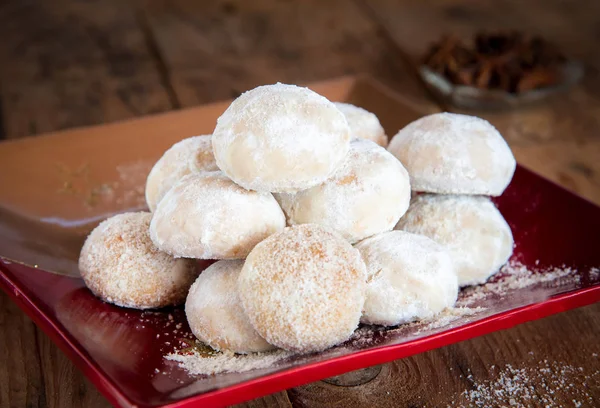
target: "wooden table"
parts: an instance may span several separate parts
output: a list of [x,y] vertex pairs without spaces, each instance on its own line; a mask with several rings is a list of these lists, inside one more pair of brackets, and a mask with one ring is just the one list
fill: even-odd
[[[431,41],[449,31],[465,37],[479,29],[523,29],[543,35],[586,64],[586,80],[574,90],[537,106],[517,111],[482,114],[501,130],[521,163],[600,205],[600,55],[596,49],[600,31],[600,5],[598,1],[501,0],[490,4],[476,0],[428,1],[280,1],[96,0],[16,1],[0,2],[0,71],[1,131],[4,138],[24,137],[59,129],[107,122],[180,108],[231,97],[257,85],[277,81],[302,83],[353,73],[368,72],[430,111],[444,109],[424,91],[414,74],[415,61]],[[600,406],[600,305],[593,305],[388,364],[373,381],[357,387],[341,387],[317,382],[242,404],[246,406],[321,407],[489,405],[525,404],[524,393],[532,395],[537,405],[566,406]],[[0,294],[0,407],[103,407],[109,404],[57,348],[4,294]],[[495,392],[511,382],[513,392]]]

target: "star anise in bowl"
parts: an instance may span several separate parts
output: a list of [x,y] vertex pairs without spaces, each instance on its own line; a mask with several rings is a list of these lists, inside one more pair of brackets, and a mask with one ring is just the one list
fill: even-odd
[[537,100],[576,82],[582,75],[581,65],[567,59],[553,44],[537,36],[530,36],[517,32],[504,32],[490,33],[483,32],[476,34],[470,46],[455,36],[446,36],[432,46],[423,58],[421,73],[425,81],[437,92],[448,98],[455,104],[465,107],[496,107],[517,104],[524,101]]

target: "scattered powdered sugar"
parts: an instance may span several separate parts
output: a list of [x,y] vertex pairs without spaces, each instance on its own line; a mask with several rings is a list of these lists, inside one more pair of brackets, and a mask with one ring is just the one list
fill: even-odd
[[462,307],[468,306],[476,302],[486,299],[488,295],[488,293],[482,290],[478,291],[479,290],[473,290],[473,287],[468,287],[470,288],[463,289],[463,291],[459,293],[459,297],[456,304]]
[[476,307],[472,308],[468,307],[452,307],[446,309],[434,318],[423,321],[419,323],[425,324],[422,328],[417,331],[417,333],[424,331],[429,330],[445,327],[451,324],[451,323],[464,317],[471,316],[482,312],[486,310],[485,308],[481,307]]
[[600,268],[596,267],[594,267],[590,269],[589,274],[589,278],[594,281],[595,281],[599,280],[600,276]]
[[[575,269],[567,266],[546,268],[529,268],[518,261],[512,260],[502,267],[497,276],[497,278],[493,277],[490,281],[482,285],[465,288],[462,292],[457,303],[460,306],[468,306],[472,304],[485,299],[491,295],[504,296],[513,291],[530,287],[530,286],[543,284],[550,287],[568,286],[570,284],[578,284],[581,278]],[[591,269],[589,274],[591,274],[596,267]]]
[[479,383],[475,382],[472,375],[467,375],[467,380],[472,381],[472,389],[464,391],[460,396],[461,401],[456,405],[454,400],[452,406],[463,406],[463,401],[467,400],[466,406],[484,407],[495,406],[540,406],[549,407],[560,406],[565,399],[564,394],[568,394],[571,399],[574,407],[594,405],[593,397],[589,391],[593,387],[598,387],[600,378],[600,371],[587,375],[583,374],[584,369],[561,362],[549,362],[545,360],[532,367],[516,368],[508,364],[499,372],[495,373],[495,379]]
[[213,352],[206,354],[195,350],[187,354],[172,353],[165,356],[167,360],[178,362],[180,367],[184,369],[189,373],[193,375],[209,375],[223,373],[241,372],[270,367],[280,361],[292,356],[294,353],[282,350],[277,350],[272,352],[256,353],[245,355],[240,355],[229,351],[219,352]]
[[153,164],[151,161],[143,160],[119,165],[116,167],[119,177],[117,181],[113,183],[113,188],[121,192],[115,199],[116,203],[120,205],[125,205],[130,208],[143,208],[146,206],[145,199],[145,184],[147,176]]
[[386,329],[381,327],[375,326],[366,325],[358,328],[349,339],[345,344],[354,348],[364,348],[375,344],[377,335],[381,334],[386,332]]
[[146,177],[152,166],[152,162],[145,160],[141,160],[133,162],[121,164],[116,167],[117,177],[111,181],[99,181],[94,176],[94,171],[88,162],[74,169],[62,163],[57,163],[56,167],[59,174],[61,185],[57,193],[71,196],[82,201],[83,205],[89,209],[107,207],[113,207],[115,203],[121,208],[136,209],[141,209],[145,207],[145,199],[144,194]]

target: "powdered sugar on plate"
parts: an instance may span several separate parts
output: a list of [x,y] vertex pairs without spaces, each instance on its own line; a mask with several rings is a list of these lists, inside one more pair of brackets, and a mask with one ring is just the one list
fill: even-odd
[[209,375],[222,373],[241,372],[270,367],[282,360],[291,357],[294,353],[282,350],[277,350],[272,352],[256,353],[245,355],[236,354],[232,352],[217,352],[217,351],[205,353],[197,350],[192,351],[184,354],[176,353],[171,353],[165,356],[165,359],[178,362],[180,367],[186,370],[189,374],[196,375]]
[[[89,211],[93,209],[95,213],[106,210],[114,211],[115,203],[121,211],[126,210],[140,210],[146,207],[144,192],[146,178],[153,163],[147,160],[139,160],[134,162],[124,163],[116,166],[116,173],[111,180],[99,180],[95,170],[86,162],[77,167],[72,168],[63,163],[55,163],[60,188],[56,189],[57,194],[70,196]],[[69,224],[68,220],[57,220],[61,224]],[[101,218],[107,218],[104,214]]]
[[472,316],[485,311],[487,308],[479,307],[470,308],[468,307],[454,307],[446,309],[436,317],[427,321],[421,322],[421,324],[425,323],[425,326],[418,332],[445,327],[450,325],[453,322],[467,316]]
[[589,276],[590,280],[596,281],[599,280],[600,276],[600,268],[596,267],[592,267],[589,272]]
[[524,289],[535,285],[542,286],[549,288],[558,288],[564,286],[566,290],[580,283],[581,277],[576,269],[570,267],[530,268],[517,261],[512,260],[503,266],[497,275],[493,277],[485,284],[465,288],[461,293],[457,305],[462,306],[468,306],[479,302],[491,296],[506,296],[517,290]]

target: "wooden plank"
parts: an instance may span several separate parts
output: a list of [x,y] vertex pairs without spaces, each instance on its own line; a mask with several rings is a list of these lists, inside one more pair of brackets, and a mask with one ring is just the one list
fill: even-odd
[[68,80],[83,79],[100,74],[112,77],[130,77],[140,74],[156,72],[156,63],[147,46],[146,40],[139,26],[133,9],[128,3],[115,0],[93,0],[89,1],[67,0],[58,0],[51,3],[37,0],[23,2],[3,2],[0,6],[0,33],[2,37],[10,40],[0,42],[0,56],[4,62],[0,68],[0,75],[5,79],[36,81],[68,79]]
[[46,400],[44,374],[40,369],[40,354],[36,344],[36,327],[4,292],[0,291],[0,368],[0,406],[7,407],[46,406]]
[[0,37],[11,40],[0,42],[0,84],[0,101],[6,137],[12,138],[76,126],[107,122],[172,109],[173,103],[137,18],[134,9],[129,3],[116,0],[96,0],[90,1],[60,0],[51,3],[42,1],[4,2],[0,7]]
[[492,334],[383,365],[380,374],[368,383],[353,387],[343,387],[317,382],[288,391],[293,405],[299,408],[342,407],[347,408],[374,407],[512,406],[597,406],[600,401],[600,346],[596,340],[600,332],[600,306],[599,304],[518,326],[509,330]]
[[0,407],[52,407],[59,408],[68,407],[110,407],[109,403],[57,347],[17,306],[5,293],[0,291],[0,368],[0,403]]
[[519,0],[503,0],[492,3],[473,0],[440,0],[424,2],[397,2],[390,0],[376,0],[363,3],[365,7],[385,28],[398,47],[405,51],[409,60],[416,66],[430,44],[449,32],[467,40],[477,31],[521,29],[534,34],[538,34],[556,43],[568,54],[583,61],[587,69],[584,81],[569,93],[559,95],[536,105],[517,110],[496,112],[476,111],[469,112],[486,118],[498,128],[512,145],[528,145],[556,141],[580,141],[600,139],[600,74],[600,58],[596,50],[597,28],[600,24],[600,3],[592,1],[565,2],[536,0],[527,3],[527,8]]
[[380,29],[355,4],[338,0],[323,2],[316,0],[297,2],[275,2],[267,0],[248,2],[244,0],[200,2],[188,0],[149,0],[141,2],[140,8],[148,21],[169,72],[174,89],[183,107],[219,99],[230,98],[255,86],[278,81],[292,83],[305,83],[344,75],[367,72],[397,89],[401,89],[405,95],[426,106],[433,106],[406,66],[402,56]]
[[50,408],[84,407],[95,408],[107,408],[111,407],[110,403],[104,398],[96,388],[72,362],[68,358],[40,329],[36,327],[36,332],[37,346],[42,357],[35,369],[44,374],[45,393],[40,393],[40,397],[45,399],[45,404],[39,405]]
[[81,80],[65,80],[34,82],[10,82],[2,87],[2,104],[6,137],[15,138],[49,132],[56,130],[109,122],[170,110],[172,106],[163,87],[158,81],[155,74],[124,79],[104,77]]

